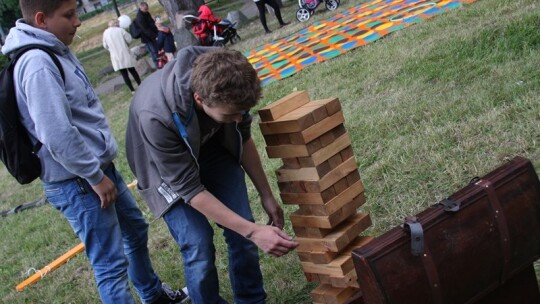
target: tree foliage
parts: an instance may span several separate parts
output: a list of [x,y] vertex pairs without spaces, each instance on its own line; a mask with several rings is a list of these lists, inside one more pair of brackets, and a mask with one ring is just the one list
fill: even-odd
[[22,14],[19,8],[19,0],[0,0],[0,26],[7,31],[8,30],[15,25],[16,20],[22,17]]

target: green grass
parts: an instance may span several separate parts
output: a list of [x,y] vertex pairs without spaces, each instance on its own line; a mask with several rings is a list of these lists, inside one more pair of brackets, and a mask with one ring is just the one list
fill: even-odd
[[[293,76],[265,87],[263,99],[257,109],[270,103],[296,90],[307,90],[312,99],[339,97],[361,176],[366,189],[367,204],[361,209],[370,213],[374,224],[366,233],[376,236],[399,224],[405,216],[415,214],[466,185],[472,177],[484,175],[515,155],[521,155],[531,159],[536,168],[540,168],[540,77],[537,70],[540,65],[540,14],[535,0],[480,0],[474,3],[397,32],[372,44],[362,47],[326,62],[308,67]],[[0,303],[97,303],[98,299],[91,271],[84,255],[80,255],[23,292],[16,293],[13,288],[25,278],[27,269],[42,267],[78,243],[64,219],[49,206],[45,205],[0,220],[0,256]],[[309,293],[316,285],[306,282],[295,252],[280,259],[261,254],[261,264],[270,303],[311,303]],[[163,280],[175,286],[185,285],[179,251],[162,220],[154,221],[143,202],[139,200],[141,208],[151,223],[149,245],[154,265]],[[124,135],[130,96],[126,89],[102,98],[109,120],[120,147],[117,165],[128,181],[133,179],[125,160]],[[0,172],[0,198],[3,210],[36,199],[41,196],[40,185],[18,186],[2,168]],[[234,47],[244,51],[297,30],[307,25],[296,23],[265,36],[258,20],[254,21],[238,30],[244,41]],[[219,231],[216,235],[218,265],[223,297],[232,300],[223,240]],[[275,172],[281,165],[281,160],[267,159],[263,152],[265,169],[277,194]],[[261,223],[266,221],[253,186],[248,183],[256,219]],[[293,21],[296,3],[287,3],[283,11],[284,19]],[[264,141],[256,125],[253,135],[260,150],[264,151]],[[313,19],[319,20],[331,15],[323,9],[318,9]],[[270,13],[268,18],[270,29],[277,29],[276,19]],[[295,210],[296,206],[283,206],[287,215]],[[344,1],[340,9],[359,4]],[[289,222],[285,231],[293,233]],[[537,262],[537,273],[540,277],[540,268]]]

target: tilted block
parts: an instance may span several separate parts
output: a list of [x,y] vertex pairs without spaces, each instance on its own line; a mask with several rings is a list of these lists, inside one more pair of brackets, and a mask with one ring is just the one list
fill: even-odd
[[359,234],[371,225],[371,220],[369,214],[361,213],[357,213],[347,219],[333,230],[332,232],[323,238],[309,238],[297,236],[296,240],[299,244],[296,250],[300,252],[307,252],[311,251],[320,252],[324,252],[328,251],[333,252],[339,252],[346,248]]
[[273,121],[294,110],[309,102],[310,99],[307,91],[298,91],[290,94],[282,98],[259,110],[258,113],[260,117],[262,122]]
[[309,213],[302,213],[301,208],[292,213],[289,217],[293,226],[308,227],[323,228],[330,229],[335,227],[352,215],[356,214],[356,209],[361,206],[363,202],[359,199],[356,199],[344,205],[343,207],[332,214],[327,216],[319,216],[313,215]]
[[347,204],[352,201],[357,201],[361,205],[365,204],[364,188],[361,181],[358,181],[357,183],[347,189],[336,196],[331,200],[324,204],[299,204],[299,209],[302,214],[310,214],[320,216],[329,216],[335,213],[342,208]]
[[357,172],[350,178],[353,179],[359,176],[356,163],[354,156],[347,159],[335,168],[326,174],[318,181],[305,181],[301,180],[297,181],[288,181],[282,182],[278,181],[278,187],[282,193],[320,193],[332,186],[343,178],[354,172]]
[[335,252],[327,251],[323,252],[311,251],[302,251],[296,250],[297,253],[301,261],[310,261],[316,264],[327,264],[334,260],[337,255],[342,254],[352,254],[352,250],[360,247],[367,243],[373,239],[373,237],[365,236],[356,236],[356,238],[349,244],[347,248],[340,252]]
[[[339,101],[336,99],[329,99],[307,103],[273,121],[264,121],[259,124],[262,134],[265,135],[301,132],[310,127],[337,113],[338,112],[330,113],[329,114],[327,106],[330,104],[335,104],[339,105]],[[331,129],[323,126],[319,124],[319,128],[323,127],[323,131],[327,131]],[[335,109],[335,106],[330,106],[330,108]]]

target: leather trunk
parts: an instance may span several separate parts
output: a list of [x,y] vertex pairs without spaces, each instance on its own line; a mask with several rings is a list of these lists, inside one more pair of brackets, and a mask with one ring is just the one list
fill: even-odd
[[[407,218],[404,224],[392,229],[360,248],[353,251],[353,259],[364,301],[369,304],[386,303],[477,303],[515,276],[523,273],[540,255],[540,181],[530,161],[521,157],[517,157],[479,179],[475,179],[468,185],[446,199],[413,217]],[[539,303],[537,284],[531,293],[530,300],[522,303]]]

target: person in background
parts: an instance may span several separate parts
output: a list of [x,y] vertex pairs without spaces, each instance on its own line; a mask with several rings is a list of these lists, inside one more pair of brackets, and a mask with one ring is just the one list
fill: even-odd
[[137,23],[138,26],[141,30],[141,42],[143,42],[148,52],[149,52],[154,63],[157,67],[158,59],[158,50],[156,42],[158,31],[156,27],[155,22],[150,13],[148,3],[142,1],[139,5],[139,9],[135,18],[133,22]]
[[[65,75],[64,80],[49,54],[37,49],[28,51],[19,58],[13,72],[16,95],[21,122],[33,140],[41,142],[42,146],[38,153],[42,168],[41,179],[47,201],[65,217],[78,237],[84,243],[86,254],[93,270],[98,291],[102,302],[108,304],[136,304],[128,280],[130,280],[143,303],[180,303],[188,298],[184,292],[173,290],[156,275],[152,266],[147,245],[148,237],[148,225],[135,200],[113,162],[117,154],[117,144],[111,132],[101,104],[80,62],[68,47],[72,42],[81,23],[77,13],[77,0],[20,0],[19,4],[23,16],[10,31],[1,52],[8,55],[27,45],[36,44],[50,48],[57,55]],[[77,294],[73,294],[73,301],[77,303]]]
[[114,71],[120,71],[124,81],[132,93],[135,91],[128,74],[128,70],[138,85],[140,85],[141,81],[140,77],[135,68],[136,63],[136,59],[129,48],[129,44],[131,43],[132,39],[131,35],[125,30],[120,27],[118,20],[111,20],[109,23],[109,27],[103,32],[103,47],[109,51],[112,64]]
[[176,48],[175,44],[174,37],[169,27],[165,26],[161,18],[157,17],[155,23],[158,30],[157,42],[157,46],[158,50],[164,50],[168,62],[170,62],[174,59],[176,52]]
[[[266,253],[279,258],[298,246],[284,231],[284,212],[273,195],[251,133],[252,118],[248,111],[259,102],[261,94],[261,83],[252,65],[239,51],[199,46],[180,49],[174,62],[149,76],[137,91],[131,104],[126,132],[126,153],[129,164],[138,181],[138,191],[156,217],[162,217],[180,248],[190,297],[195,304],[220,304],[227,303],[220,295],[219,281],[215,261],[214,230],[209,221],[214,221],[223,231],[229,256],[229,276],[234,296],[234,303],[265,303],[266,294],[259,262],[258,247]],[[246,174],[251,179],[260,197],[262,205],[269,218],[267,225],[255,223],[247,193]]]
[[266,34],[270,34],[271,32],[267,25],[266,18],[266,9],[265,5],[269,5],[274,11],[274,13],[280,25],[280,27],[283,27],[290,24],[290,22],[284,22],[282,18],[280,8],[278,4],[275,0],[254,0],[259,12],[259,17]]

